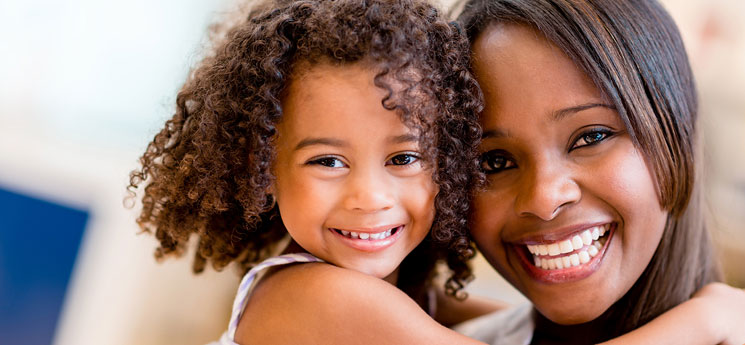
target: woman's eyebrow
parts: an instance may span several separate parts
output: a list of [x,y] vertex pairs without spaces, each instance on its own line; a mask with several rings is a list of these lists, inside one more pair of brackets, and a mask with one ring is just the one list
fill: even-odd
[[552,115],[552,119],[556,122],[560,121],[566,117],[585,110],[597,107],[601,107],[610,109],[615,111],[615,107],[604,103],[589,103],[566,108],[555,111]]

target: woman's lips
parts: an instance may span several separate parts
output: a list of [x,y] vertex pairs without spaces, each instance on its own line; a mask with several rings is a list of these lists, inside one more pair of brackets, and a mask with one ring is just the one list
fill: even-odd
[[522,265],[533,278],[541,282],[550,283],[561,283],[583,279],[593,273],[599,268],[616,228],[615,223],[608,223],[589,227],[556,241],[545,241],[541,243],[521,244],[514,244],[512,248],[516,251]]
[[405,226],[403,225],[396,225],[398,226],[384,227],[385,231],[380,229],[370,231],[356,230],[349,230],[334,228],[329,228],[330,231],[340,238],[343,243],[357,250],[368,252],[373,252],[385,249],[394,243],[400,237],[404,230]]

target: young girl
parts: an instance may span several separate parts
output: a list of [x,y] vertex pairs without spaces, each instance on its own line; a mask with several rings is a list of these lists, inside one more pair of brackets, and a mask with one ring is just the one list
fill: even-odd
[[[460,344],[477,343],[436,323],[450,324],[492,309],[490,305],[457,303],[433,296],[431,280],[436,260],[446,258],[454,274],[445,290],[454,295],[469,275],[465,260],[472,255],[466,236],[467,187],[476,174],[476,149],[480,135],[476,117],[481,105],[479,91],[468,71],[468,45],[464,37],[426,2],[413,0],[389,1],[315,1],[274,2],[260,7],[229,32],[215,54],[202,61],[178,95],[176,114],[155,138],[142,158],[143,168],[133,174],[131,187],[146,183],[140,226],[154,233],[161,243],[156,256],[183,253],[192,234],[198,238],[194,270],[199,273],[209,261],[218,270],[235,261],[244,269],[253,266],[240,284],[228,330],[220,340],[221,344],[249,343],[396,344]],[[270,258],[275,249],[285,254]]]
[[[348,343],[350,339],[364,339],[370,343],[464,343],[468,339],[435,323],[428,315],[438,315],[441,322],[460,322],[459,314],[438,308],[431,284],[437,259],[447,260],[453,273],[445,290],[454,295],[470,275],[464,260],[473,255],[466,236],[467,187],[477,166],[475,150],[480,136],[476,115],[480,106],[479,89],[468,71],[468,41],[429,4],[419,0],[317,1],[279,1],[256,6],[246,20],[232,28],[213,54],[200,63],[178,95],[176,112],[142,156],[142,169],[133,173],[131,187],[146,183],[140,225],[160,240],[156,257],[183,253],[192,234],[198,238],[193,271],[200,272],[208,262],[218,270],[235,261],[243,269],[256,266],[242,281],[229,327],[221,343]],[[264,261],[278,250],[287,254]],[[259,280],[255,274],[275,266]],[[290,266],[294,262],[317,262]]]
[[[633,330],[687,300],[706,284],[719,278],[702,212],[699,181],[696,172],[696,93],[686,54],[674,22],[655,1],[557,1],[469,0],[461,17],[473,45],[473,69],[486,97],[482,119],[481,168],[487,176],[487,186],[478,192],[473,203],[472,236],[488,261],[533,303],[537,314],[526,308],[512,315],[511,325],[492,318],[467,333],[494,344],[502,343],[508,333],[512,337],[509,343],[553,344],[559,342],[575,344],[596,343]],[[702,324],[727,324],[707,337],[693,328],[676,329],[665,342],[742,343],[745,339],[741,326],[745,323],[745,306],[741,292],[716,285],[708,287],[731,295],[730,305],[698,321]]]

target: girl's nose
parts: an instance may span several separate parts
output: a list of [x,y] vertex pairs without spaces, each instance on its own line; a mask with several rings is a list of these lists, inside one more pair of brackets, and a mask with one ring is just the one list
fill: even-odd
[[529,170],[531,171],[524,176],[515,201],[515,210],[517,214],[522,217],[536,217],[546,221],[552,220],[566,207],[579,201],[581,197],[581,189],[572,177],[572,171],[561,166],[550,166],[542,165]]
[[395,187],[393,183],[386,178],[387,174],[383,171],[354,171],[350,176],[346,187],[346,196],[344,200],[344,208],[359,212],[370,213],[387,210],[393,208],[395,201]]

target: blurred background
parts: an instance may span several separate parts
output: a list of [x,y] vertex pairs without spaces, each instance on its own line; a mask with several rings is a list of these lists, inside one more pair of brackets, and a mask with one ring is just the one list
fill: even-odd
[[[176,92],[208,42],[208,26],[229,16],[237,7],[235,0],[178,0],[112,2],[87,0],[7,0],[0,2],[0,344],[203,344],[218,337],[227,325],[230,307],[239,277],[234,268],[192,276],[189,257],[157,263],[152,256],[156,241],[149,234],[137,234],[136,212],[122,206],[129,172],[136,167],[139,155],[172,112]],[[745,288],[745,205],[745,44],[745,3],[737,0],[662,0],[680,26],[699,85],[706,157],[704,164],[713,231],[720,249],[728,283]],[[524,299],[508,286],[482,261],[476,262],[476,280],[469,288],[472,293],[518,303]],[[440,2],[446,8],[452,1]]]

